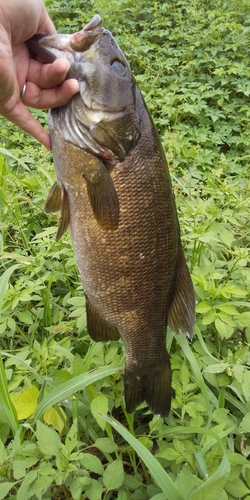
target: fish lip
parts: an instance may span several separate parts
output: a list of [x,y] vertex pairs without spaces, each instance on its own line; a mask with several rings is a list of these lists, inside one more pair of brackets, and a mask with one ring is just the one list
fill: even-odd
[[36,54],[41,62],[50,62],[60,57],[64,57],[63,51],[70,52],[73,56],[74,62],[78,62],[79,58],[78,53],[81,53],[81,58],[83,57],[82,53],[87,51],[102,35],[105,30],[103,29],[100,16],[97,13],[88,24],[84,26],[82,30],[72,34],[37,35],[34,36],[26,42],[30,50]]

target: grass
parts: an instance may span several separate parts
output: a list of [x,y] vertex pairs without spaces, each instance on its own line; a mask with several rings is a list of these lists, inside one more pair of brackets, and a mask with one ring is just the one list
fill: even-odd
[[[167,345],[171,355],[174,396],[170,415],[165,419],[152,415],[143,404],[132,416],[125,409],[123,380],[124,350],[121,342],[95,343],[88,337],[82,287],[76,267],[69,234],[55,243],[57,215],[45,216],[43,207],[49,188],[54,182],[52,156],[31,138],[4,120],[0,120],[0,342],[2,354],[0,364],[0,498],[43,500],[67,499],[198,500],[223,500],[250,499],[250,349],[250,308],[249,219],[250,215],[249,150],[249,40],[250,6],[247,0],[223,2],[219,0],[199,1],[134,2],[127,0],[75,2],[48,0],[46,4],[59,32],[77,31],[97,11],[102,16],[104,25],[113,32],[130,63],[162,139],[174,186],[185,252],[195,286],[197,311],[194,341],[190,345],[185,338],[168,332]],[[36,115],[46,124],[47,114],[40,111]]]

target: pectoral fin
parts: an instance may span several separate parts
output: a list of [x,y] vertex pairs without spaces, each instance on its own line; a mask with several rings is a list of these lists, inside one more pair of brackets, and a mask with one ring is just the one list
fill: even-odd
[[46,214],[51,213],[53,213],[61,210],[62,198],[62,189],[56,181],[51,188],[48,195],[46,202],[45,201],[44,211]]
[[61,215],[59,221],[58,228],[56,236],[56,241],[58,241],[66,231],[69,225],[70,218],[69,205],[68,196],[66,191],[64,187],[62,185],[62,192],[61,211]]
[[64,186],[61,186],[56,182],[52,187],[45,203],[44,212],[47,213],[53,213],[61,210],[61,214],[60,218],[56,237],[56,241],[58,241],[67,229],[69,224],[69,207],[68,196]]
[[99,341],[118,340],[120,336],[117,328],[102,317],[99,312],[95,309],[89,301],[86,296],[86,304],[87,322],[87,326],[88,332],[91,338],[97,342]]
[[177,278],[173,297],[168,316],[168,325],[173,331],[177,333],[181,330],[191,341],[192,339],[195,320],[195,298],[193,285],[182,248],[181,247],[178,264]]
[[109,230],[113,230],[117,229],[119,222],[119,202],[117,193],[112,179],[108,171],[102,162],[99,159],[98,166],[94,171],[88,171],[84,176],[86,181],[88,194],[92,209],[95,217],[99,225],[104,229]]

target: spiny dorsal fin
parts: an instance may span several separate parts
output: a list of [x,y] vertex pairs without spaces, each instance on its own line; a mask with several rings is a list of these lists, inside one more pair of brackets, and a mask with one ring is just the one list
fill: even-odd
[[177,334],[180,330],[192,341],[195,319],[195,298],[193,285],[182,248],[181,248],[179,257],[176,284],[168,316],[168,326]]

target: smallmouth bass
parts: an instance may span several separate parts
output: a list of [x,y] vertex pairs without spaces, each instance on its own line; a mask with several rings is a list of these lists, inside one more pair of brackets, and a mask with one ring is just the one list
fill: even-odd
[[87,326],[90,337],[96,341],[116,340],[122,337],[126,352],[126,363],[124,380],[126,408],[131,414],[144,399],[154,413],[164,416],[169,413],[171,402],[171,371],[169,355],[166,349],[166,330],[168,324],[176,333],[180,330],[192,339],[195,316],[195,303],[193,286],[182,249],[178,219],[170,177],[164,153],[154,125],[124,55],[109,31],[102,27],[101,19],[97,14],[81,31],[72,35],[37,35],[28,42],[30,48],[42,62],[50,62],[59,57],[67,57],[70,62],[69,78],[75,77],[79,81],[80,91],[67,105],[50,111],[49,124],[57,181],[52,188],[45,205],[45,213],[62,210],[56,239],[59,239],[70,225],[72,242],[86,297]]

